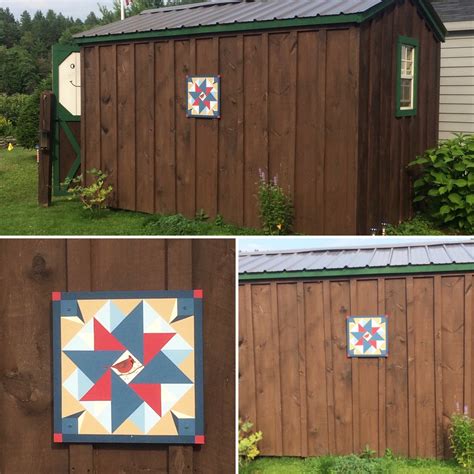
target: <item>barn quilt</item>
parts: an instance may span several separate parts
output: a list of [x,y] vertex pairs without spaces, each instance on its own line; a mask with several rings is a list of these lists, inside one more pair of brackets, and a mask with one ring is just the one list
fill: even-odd
[[220,118],[220,76],[187,76],[187,117],[204,118]]
[[380,316],[351,316],[347,318],[347,344],[349,357],[388,357],[388,334],[387,330],[388,322],[387,316],[382,315]]
[[54,419],[54,442],[103,442],[204,444],[202,349],[202,290],[186,291],[53,293]]

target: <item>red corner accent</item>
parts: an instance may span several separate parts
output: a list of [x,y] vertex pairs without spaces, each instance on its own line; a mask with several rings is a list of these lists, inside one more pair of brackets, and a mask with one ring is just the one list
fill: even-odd
[[52,301],[60,301],[61,299],[61,292],[52,292]]
[[203,435],[195,435],[194,445],[195,444],[204,445],[205,443],[205,436]]
[[53,436],[53,441],[56,443],[62,443],[63,441],[63,434],[61,433],[54,433]]
[[201,289],[195,289],[193,294],[194,298],[203,298],[203,290]]

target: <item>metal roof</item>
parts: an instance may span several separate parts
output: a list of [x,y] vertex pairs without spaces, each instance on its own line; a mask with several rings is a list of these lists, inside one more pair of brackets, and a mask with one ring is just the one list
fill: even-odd
[[308,249],[292,251],[242,252],[239,256],[239,274],[283,272],[322,271],[327,270],[358,269],[435,265],[473,264],[474,271],[474,240],[457,243],[447,242],[420,244],[383,245],[321,249]]
[[[277,20],[297,20],[302,21],[316,17],[323,25],[326,20],[333,23],[342,22],[350,20],[359,23],[367,19],[366,14],[382,9],[389,5],[385,0],[233,0],[215,0],[206,2],[147,10],[138,15],[110,24],[79,33],[74,36],[80,42],[89,39],[120,35],[156,32],[167,32],[192,28],[224,26],[230,26],[238,24],[258,26],[260,22],[273,22]],[[441,23],[434,10],[426,15],[436,28],[443,30],[443,26],[435,23]],[[419,0],[423,9],[432,10],[431,6],[424,0]]]
[[443,21],[444,22],[454,22],[474,20],[474,0],[430,0],[433,6]]

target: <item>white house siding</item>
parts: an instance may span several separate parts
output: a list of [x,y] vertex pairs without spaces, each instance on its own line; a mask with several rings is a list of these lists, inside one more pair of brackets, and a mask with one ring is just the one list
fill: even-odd
[[439,139],[451,138],[455,132],[474,134],[474,21],[462,21],[445,23],[448,30],[446,42],[442,44],[441,53],[440,109]]

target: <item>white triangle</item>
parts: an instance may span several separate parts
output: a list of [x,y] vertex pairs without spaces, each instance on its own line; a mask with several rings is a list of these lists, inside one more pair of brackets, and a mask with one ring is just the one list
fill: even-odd
[[104,328],[105,328],[110,332],[112,332],[111,325],[111,320],[110,316],[111,308],[110,309],[111,303],[109,299],[97,312],[94,316],[94,318],[98,320]]
[[87,323],[86,323],[66,345],[62,350],[65,351],[71,350],[76,350],[89,351],[94,350],[94,333],[93,318]]
[[161,400],[162,404],[162,417],[169,411],[170,411],[175,404],[193,387],[193,384],[162,384]]
[[82,401],[81,403],[88,412],[90,414],[110,433],[111,431],[111,401]]
[[144,333],[175,333],[176,331],[145,301],[143,303],[144,327]]
[[144,409],[145,429],[145,433],[148,433],[156,424],[161,418],[145,401],[144,403]]
[[185,350],[192,351],[193,349],[177,332],[176,335],[170,339],[167,343],[162,349],[162,351],[169,350]]

